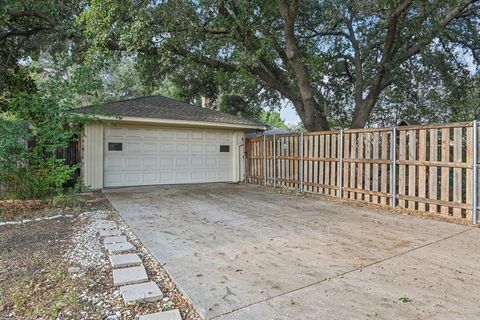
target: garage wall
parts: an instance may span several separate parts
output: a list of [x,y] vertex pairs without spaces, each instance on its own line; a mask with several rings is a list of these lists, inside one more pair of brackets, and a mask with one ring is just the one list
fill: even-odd
[[244,181],[245,174],[244,161],[244,151],[245,133],[242,131],[235,131],[233,135],[233,157],[234,161],[233,166],[233,181],[235,182]]
[[[83,141],[83,152],[82,175],[84,184],[91,189],[102,189],[104,186],[104,144],[105,126],[102,124],[93,123],[85,125],[85,135]],[[244,131],[238,130],[233,131],[232,146],[232,156],[233,160],[232,169],[232,181],[236,182],[244,180],[244,156],[243,152],[245,136]],[[133,127],[131,124],[125,127]],[[154,126],[146,126],[150,128]]]
[[102,124],[92,123],[85,125],[84,147],[83,158],[83,183],[91,189],[99,189],[103,188],[103,151],[104,131],[104,127]]

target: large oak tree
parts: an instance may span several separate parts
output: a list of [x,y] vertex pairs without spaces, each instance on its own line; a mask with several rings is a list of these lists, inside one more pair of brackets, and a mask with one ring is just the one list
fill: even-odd
[[69,4],[76,10],[70,10],[67,18],[54,10],[55,15],[43,10],[41,6],[14,8],[4,14],[8,22],[0,32],[0,42],[13,37],[20,38],[58,30],[67,21],[79,22],[82,33],[69,33],[75,43],[83,43],[72,47],[115,52],[127,52],[143,65],[145,72],[158,79],[170,73],[187,79],[189,75],[213,80],[213,84],[205,85],[205,90],[212,95],[221,94],[217,89],[234,91],[256,97],[258,102],[267,104],[284,98],[293,105],[307,130],[328,130],[338,117],[348,120],[353,128],[365,127],[371,117],[375,107],[395,96],[400,103],[410,98],[409,92],[431,87],[439,82],[442,90],[448,90],[446,79],[466,78],[477,75],[480,61],[479,16],[479,3],[474,0],[429,1],[421,0],[348,1],[344,0],[260,0],[254,1],[228,0],[172,0],[158,1],[94,0],[85,5],[81,2]]

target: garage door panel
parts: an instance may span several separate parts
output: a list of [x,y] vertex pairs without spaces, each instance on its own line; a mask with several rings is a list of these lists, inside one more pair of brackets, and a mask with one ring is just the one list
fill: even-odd
[[175,130],[171,129],[163,129],[159,130],[159,138],[162,140],[174,140],[175,138]]
[[123,137],[125,135],[124,130],[125,129],[119,128],[106,128],[105,135],[109,137]]
[[207,132],[206,135],[206,140],[217,140],[218,138],[218,134],[215,132]]
[[200,182],[204,180],[204,172],[202,171],[195,171],[191,172],[191,178],[193,181]]
[[180,183],[185,182],[191,181],[190,180],[190,172],[185,171],[183,172],[176,172],[176,181]]
[[160,147],[159,149],[160,153],[172,153],[174,150],[174,143],[172,142],[162,142],[164,141],[160,142]]
[[187,158],[176,158],[176,168],[188,168],[189,166],[189,159]]
[[205,133],[202,131],[192,131],[192,140],[204,140],[205,138]]
[[105,162],[109,164],[109,169],[114,170],[119,170],[123,168],[123,158],[113,157],[105,157]]
[[[128,186],[162,184],[212,182],[232,181],[232,154],[230,146],[233,139],[232,132],[208,130],[167,128],[156,129],[130,128],[105,128],[104,184],[106,187],[113,186]],[[220,146],[229,145],[227,152],[220,152]],[[108,142],[114,143],[109,151]]]
[[143,160],[139,157],[135,157],[137,158],[126,158],[126,168],[129,169],[137,169],[135,170],[141,169],[141,160]]
[[192,158],[191,161],[191,165],[194,169],[195,168],[203,167],[203,159],[201,158]]
[[228,168],[230,164],[231,160],[229,159],[224,159],[220,158],[219,160],[218,158],[218,166],[222,168]]
[[175,151],[178,153],[189,153],[189,143],[179,142],[180,143],[176,143]]
[[140,152],[141,150],[141,143],[136,141],[131,141],[133,142],[127,142],[126,145],[125,151],[128,152]]
[[142,130],[140,129],[126,129],[125,131],[126,135],[125,133],[126,138],[141,138],[142,136]]
[[157,162],[158,164],[157,158],[155,157],[147,157],[149,158],[144,158],[143,163],[143,168],[148,169],[157,169],[158,167]]
[[199,143],[193,143],[191,147],[191,152],[194,153],[203,153],[204,151],[204,145]]
[[174,167],[174,159],[172,158],[161,158],[160,161],[160,168],[163,169],[169,169]]
[[163,184],[167,184],[174,183],[175,179],[175,173],[170,171],[168,172],[159,172],[160,178],[158,183]]
[[219,150],[219,145],[215,144],[207,144],[206,147],[206,153],[217,153]]
[[107,173],[105,176],[105,184],[109,186],[122,186],[123,184],[123,174],[121,173]]
[[147,143],[143,143],[143,152],[146,153],[157,153],[158,151],[158,146],[156,142],[145,142]]
[[150,172],[148,173],[144,173],[143,176],[143,184],[146,185],[157,184],[158,182],[158,174],[155,172]]
[[231,141],[232,135],[231,137],[231,133],[224,132],[220,132],[219,135],[219,140],[222,141]]
[[181,140],[189,140],[190,134],[190,132],[188,131],[181,130],[177,130],[175,135],[176,139]]

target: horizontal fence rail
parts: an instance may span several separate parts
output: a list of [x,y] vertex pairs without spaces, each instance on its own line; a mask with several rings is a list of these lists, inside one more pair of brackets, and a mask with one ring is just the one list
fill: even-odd
[[256,184],[295,189],[302,191],[397,208],[465,219],[477,224],[478,182],[478,128],[476,122],[439,125],[411,126],[391,128],[361,129],[250,137],[246,139],[246,182]]

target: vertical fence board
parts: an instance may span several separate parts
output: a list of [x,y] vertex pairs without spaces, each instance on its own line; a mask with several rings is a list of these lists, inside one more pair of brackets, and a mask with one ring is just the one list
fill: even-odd
[[[405,195],[406,188],[405,179],[406,171],[406,167],[404,164],[400,164],[399,167],[399,174],[398,179],[399,183],[398,192],[399,195]],[[404,160],[406,160],[406,132],[404,131],[400,131],[400,136],[398,149],[399,151],[399,161]],[[404,208],[406,208],[405,204],[405,200],[401,199],[399,199],[398,203],[399,207]]]
[[[330,185],[334,187],[339,186],[337,183],[338,174],[339,170],[338,171],[340,161],[336,161],[331,164],[331,166]],[[338,147],[337,142],[338,144],[337,134],[335,134],[331,136],[331,144],[332,148],[331,157],[335,159],[338,159]],[[332,188],[330,192],[330,195],[335,196],[339,196],[336,189]]]
[[[314,156],[313,150],[314,150],[313,142],[314,138],[311,134],[309,137],[309,147],[308,156],[311,158],[315,157]],[[309,162],[309,180],[307,180],[311,183],[313,183],[313,169],[314,161],[312,160],[310,161]],[[314,192],[315,189],[314,188],[311,184],[309,190],[313,192]]]
[[[418,169],[418,198],[426,198],[426,166],[420,165]],[[426,156],[427,152],[426,147],[426,130],[419,130],[418,145],[419,150],[418,151],[418,155],[419,161],[423,162],[426,161]],[[426,205],[425,207],[425,202],[418,202],[418,211],[425,211]]]
[[[364,189],[363,188],[363,177],[364,179],[363,173],[363,169],[364,165],[362,162],[358,162],[357,167],[357,174],[356,172],[357,178],[357,184],[356,188],[360,190]],[[358,150],[357,159],[361,160],[363,159],[364,143],[364,133],[359,133],[358,136],[358,142],[357,140],[358,146]],[[356,199],[359,200],[363,200],[363,194],[359,192],[357,192]]]
[[[472,206],[473,202],[473,192],[472,194],[473,187],[473,183],[472,170],[471,166],[473,162],[473,127],[466,127],[466,163],[471,167],[466,169],[466,197],[465,202],[471,206]],[[472,217],[472,210],[467,208],[465,218],[470,221]]]
[[[442,162],[449,162],[450,154],[450,130],[451,129],[447,128],[442,129],[441,152],[441,158]],[[441,200],[445,201],[449,201],[449,189],[450,191],[449,184],[450,184],[449,179],[449,167],[442,167],[441,172]],[[449,206],[441,206],[441,213],[448,215],[449,213]]]
[[[365,169],[364,182],[364,189],[368,192],[371,188],[371,164],[369,163],[365,163],[364,166],[365,166],[364,171]],[[371,159],[371,133],[365,133],[364,137],[365,145],[365,154],[364,158],[367,159]],[[369,194],[365,194],[365,201],[370,202],[370,198],[371,198]]]
[[[462,185],[463,187],[462,178],[462,169],[458,167],[453,169],[453,201],[457,203],[462,203]],[[462,161],[462,128],[454,128],[453,131],[454,131],[453,156],[453,161],[456,163],[461,163]],[[453,215],[457,217],[461,217],[462,213],[461,208],[455,207],[453,209]]]
[[[357,145],[357,137],[356,133],[351,133],[351,142],[350,140],[351,145],[350,146],[351,150],[350,155],[351,159],[357,159],[356,147]],[[355,186],[356,176],[356,163],[351,161],[350,166],[350,182],[349,187],[353,189],[355,189],[356,185]],[[355,199],[355,192],[351,191],[353,192],[350,192],[350,199]]]
[[[429,196],[429,199],[435,200],[438,199],[438,167],[434,166],[429,166],[429,188],[428,192]],[[438,160],[438,129],[430,129],[429,131],[430,139],[429,141],[430,145],[430,149],[429,160],[430,162]],[[438,208],[436,204],[430,203],[429,206],[429,212],[433,213],[437,213]]]
[[[375,191],[379,191],[379,164],[377,163],[373,163],[372,178],[372,190]],[[380,137],[379,132],[374,132],[373,135],[373,155],[372,159],[374,160],[378,160],[379,158]],[[378,196],[374,195],[372,198],[372,202],[374,203],[378,203]]]
[[[344,158],[347,159],[351,157],[350,152],[350,134],[344,134],[344,145],[343,143],[344,151]],[[343,175],[343,186],[344,188],[349,186],[348,182],[349,180],[349,174],[350,170],[349,169],[349,165],[352,164],[348,162],[344,162],[343,169],[344,170]],[[344,199],[349,197],[349,192],[344,192],[343,195]]]
[[[408,166],[408,195],[412,197],[416,197],[416,166],[412,164]],[[408,130],[408,160],[412,161],[416,161],[416,130]],[[408,201],[408,209],[415,210],[415,201]]]
[[[325,135],[325,146],[324,150],[325,158],[330,158],[331,156],[330,151],[331,153],[332,148],[331,143],[331,137],[329,134]],[[332,168],[330,167],[331,161],[325,161],[324,172],[325,179],[324,180],[324,184],[329,185],[330,185],[330,173]],[[329,188],[325,190],[325,194],[330,195],[330,193],[331,189]]]
[[[325,135],[321,134],[319,137],[319,156],[322,160],[318,161],[319,166],[318,173],[318,183],[323,184],[324,184],[324,171],[325,159],[324,161],[325,155]],[[325,193],[325,189],[320,187],[319,192],[324,194]]]
[[[388,150],[389,142],[389,133],[385,131],[383,131],[381,136],[382,140],[381,151],[381,159],[384,160],[388,160],[389,158],[388,153],[389,155],[389,148]],[[381,192],[386,193],[388,193],[388,165],[384,163],[381,166]],[[383,196],[380,197],[381,202],[382,206],[387,204],[387,197]]]

